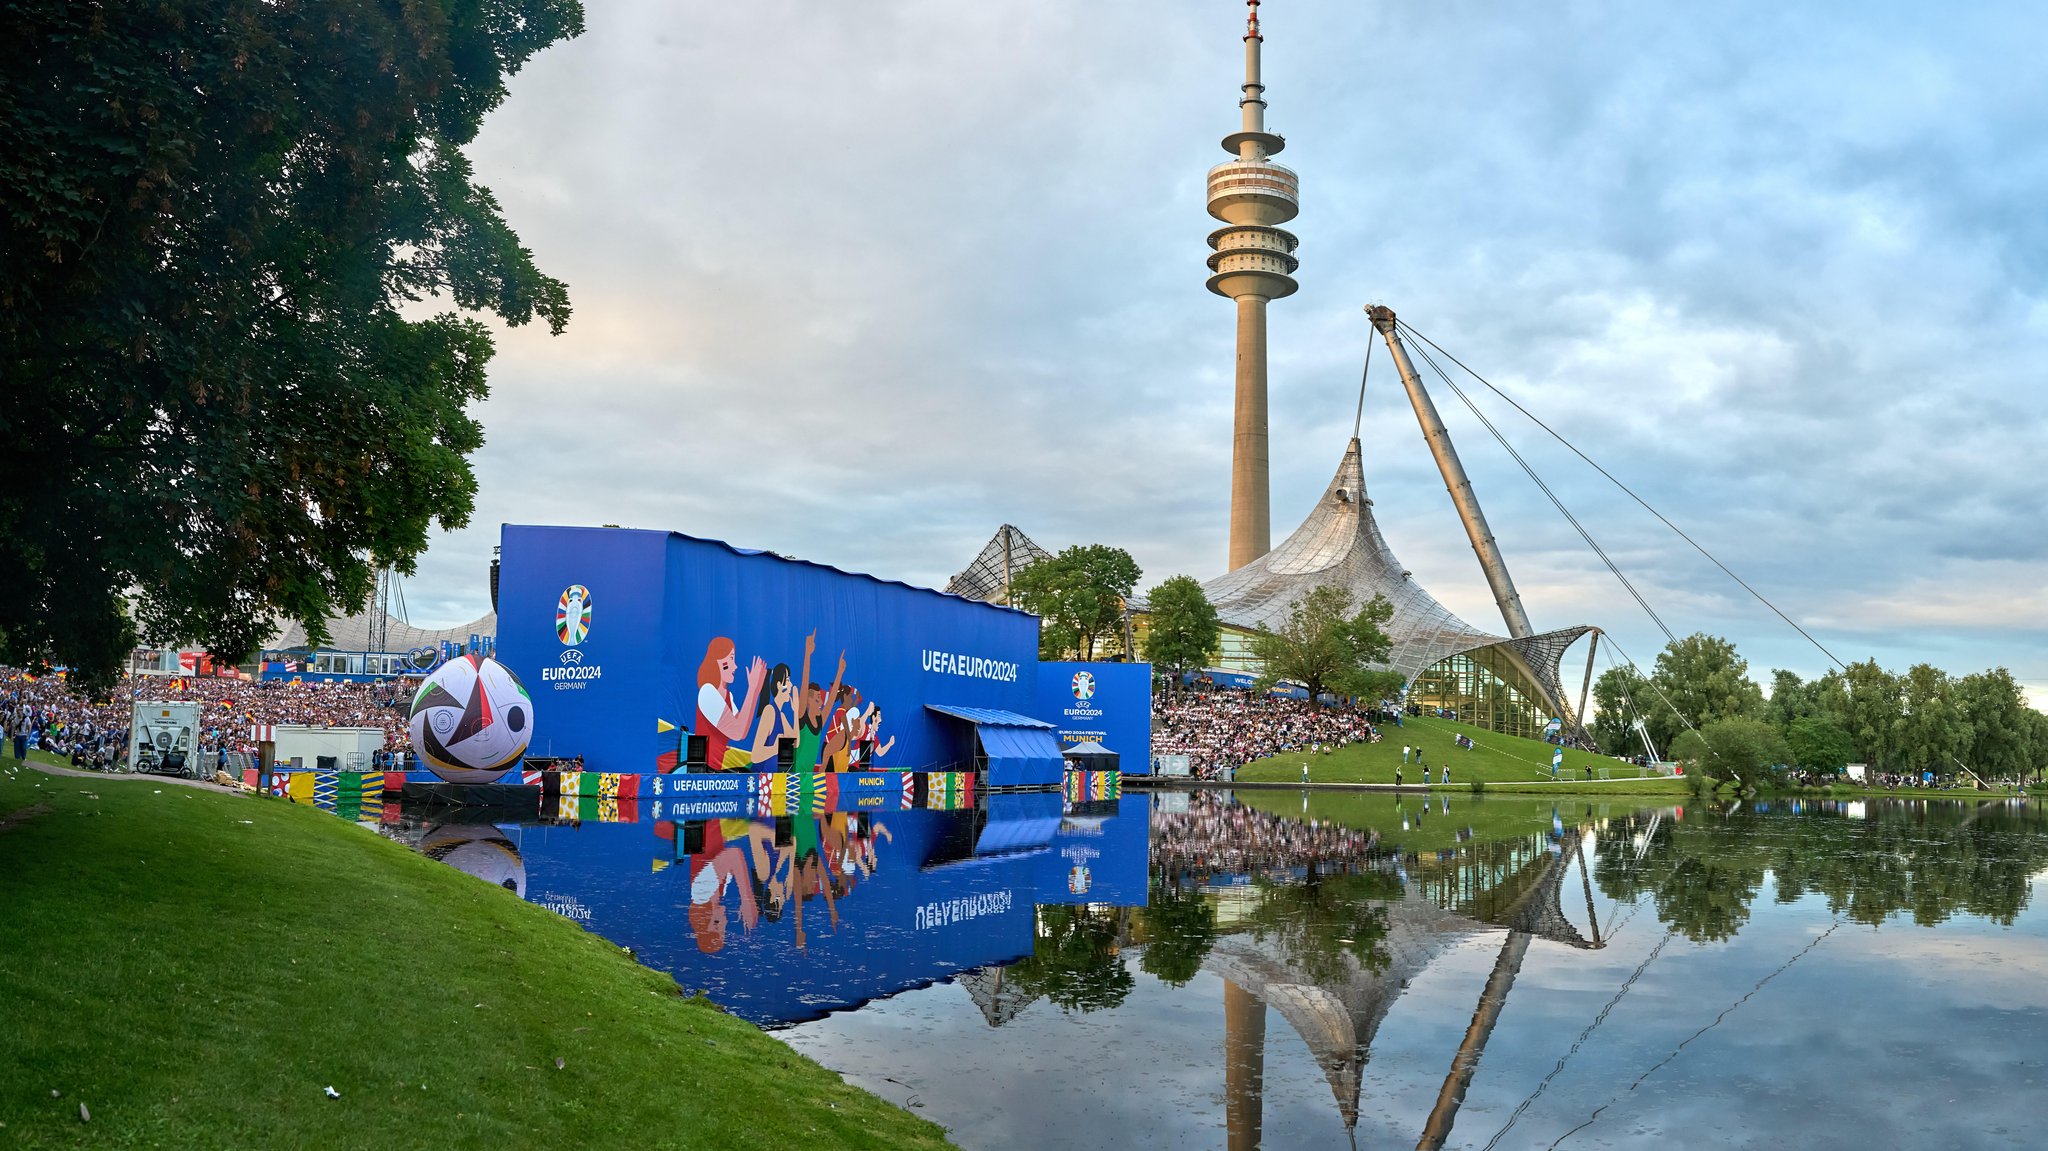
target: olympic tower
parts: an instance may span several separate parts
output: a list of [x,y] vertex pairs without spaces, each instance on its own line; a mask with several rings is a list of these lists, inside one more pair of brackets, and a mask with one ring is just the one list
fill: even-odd
[[1245,76],[1240,103],[1242,128],[1222,139],[1222,147],[1234,158],[1212,168],[1208,175],[1208,212],[1225,225],[1210,234],[1209,290],[1236,301],[1237,331],[1229,568],[1234,571],[1271,550],[1266,305],[1296,291],[1296,237],[1279,226],[1298,214],[1298,180],[1294,171],[1269,160],[1285,146],[1283,137],[1265,131],[1258,0],[1247,0],[1249,13],[1245,36]]

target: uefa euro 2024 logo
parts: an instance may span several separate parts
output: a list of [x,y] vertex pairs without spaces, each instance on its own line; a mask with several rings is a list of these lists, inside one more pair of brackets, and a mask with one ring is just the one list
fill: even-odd
[[588,589],[582,585],[571,585],[562,592],[557,605],[556,626],[558,638],[563,645],[572,647],[582,643],[587,636],[591,622],[592,602]]
[[1079,671],[1073,676],[1071,686],[1074,697],[1079,701],[1085,702],[1090,700],[1095,693],[1096,687],[1094,676],[1089,671]]

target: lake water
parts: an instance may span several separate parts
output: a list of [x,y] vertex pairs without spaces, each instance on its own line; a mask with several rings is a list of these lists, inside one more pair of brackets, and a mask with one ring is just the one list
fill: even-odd
[[1204,791],[1073,802],[1056,795],[987,796],[978,810],[700,821],[422,822],[414,815],[386,832],[597,931],[858,1084],[940,1123],[963,1148],[1230,1147],[2037,1147],[2048,1143],[2048,929],[2038,896],[2048,868],[2048,815],[2038,803],[1885,800],[1639,808],[1622,801]]

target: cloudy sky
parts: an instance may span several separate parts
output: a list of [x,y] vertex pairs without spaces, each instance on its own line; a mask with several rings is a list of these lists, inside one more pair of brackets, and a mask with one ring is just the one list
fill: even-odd
[[[1300,293],[1272,307],[1273,521],[1281,538],[1321,492],[1351,430],[1369,302],[1382,302],[1563,431],[1846,658],[2012,670],[2048,704],[2048,521],[2043,505],[2048,349],[2048,73],[2037,65],[2048,9],[2025,3],[1642,4],[1275,0],[1264,6],[1269,118],[1302,182]],[[561,338],[528,327],[500,335],[472,528],[438,536],[406,592],[415,623],[456,624],[487,608],[486,564],[500,522],[607,523],[681,530],[936,586],[1009,521],[1049,548],[1101,541],[1129,548],[1153,581],[1224,567],[1234,312],[1206,290],[1204,176],[1236,122],[1243,6],[1235,0],[894,2],[601,0],[582,39],[548,50],[520,74],[470,154],[544,268],[569,282],[576,315]],[[1776,665],[1816,675],[1827,661],[1668,532],[1493,396],[1475,396],[1680,634],[1701,629],[1735,638],[1761,679]],[[1595,622],[1646,663],[1663,638],[1455,397],[1437,396],[1538,628]],[[1474,624],[1500,623],[1384,353],[1368,386],[1363,431],[1369,487],[1390,542],[1424,585]]]

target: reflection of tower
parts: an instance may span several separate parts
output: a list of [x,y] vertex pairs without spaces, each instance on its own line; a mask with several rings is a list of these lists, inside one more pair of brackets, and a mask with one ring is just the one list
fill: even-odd
[[1222,147],[1236,158],[1213,167],[1208,174],[1208,212],[1226,225],[1210,234],[1209,289],[1236,301],[1237,325],[1229,570],[1236,570],[1271,549],[1267,399],[1267,302],[1295,292],[1296,236],[1276,226],[1294,218],[1298,212],[1298,182],[1295,172],[1268,159],[1284,148],[1284,138],[1265,131],[1258,0],[1247,0],[1250,11],[1244,42],[1246,55],[1241,130],[1223,138]]
[[1226,1108],[1227,1144],[1229,1151],[1253,1151],[1260,1146],[1262,1126],[1263,1078],[1266,1007],[1264,1002],[1231,979],[1224,981]]

